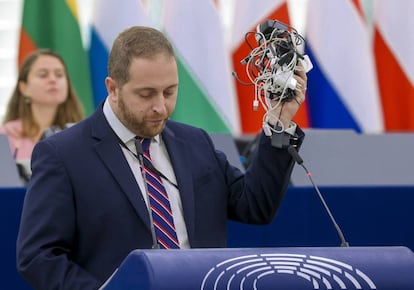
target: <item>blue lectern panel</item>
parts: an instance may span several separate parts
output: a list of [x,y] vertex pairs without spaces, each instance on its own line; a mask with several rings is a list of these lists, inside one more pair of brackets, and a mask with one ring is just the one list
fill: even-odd
[[166,250],[137,250],[130,253],[113,278],[104,289],[108,290],[129,289],[151,290],[158,289],[178,290],[193,289],[205,290],[216,289],[256,289],[260,290],[275,289],[372,289],[395,290],[414,289],[414,254],[410,249],[403,247],[352,247],[348,248],[273,248],[251,249],[220,249]]

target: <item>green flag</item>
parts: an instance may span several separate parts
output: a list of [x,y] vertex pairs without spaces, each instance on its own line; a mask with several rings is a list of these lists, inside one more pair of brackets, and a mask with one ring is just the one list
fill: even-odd
[[49,48],[62,56],[67,66],[69,75],[72,81],[74,87],[84,107],[86,115],[89,115],[94,109],[89,68],[86,51],[83,46],[78,19],[76,0],[25,0],[23,5],[23,16],[19,47],[19,66],[27,54],[36,49],[41,48]]

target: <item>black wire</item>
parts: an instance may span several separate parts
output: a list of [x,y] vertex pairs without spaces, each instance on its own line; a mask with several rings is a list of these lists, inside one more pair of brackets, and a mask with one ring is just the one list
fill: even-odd
[[[156,168],[155,168],[151,162],[149,162],[144,158],[142,159],[145,167],[154,173],[158,175],[163,179],[165,180],[173,186],[178,190],[179,190],[178,185],[173,182],[161,172]],[[126,145],[115,132],[114,132],[119,144],[132,154],[138,161],[139,162],[141,162],[141,160],[138,155],[129,149]],[[138,142],[140,141],[136,140],[136,142]],[[135,142],[135,147],[136,145],[136,143]]]
[[[124,145],[122,145],[138,159],[139,162],[141,159],[145,167],[154,173],[158,175],[165,180],[175,187],[177,190],[178,188],[178,186],[167,178],[165,175],[153,166],[153,164],[146,159],[144,158],[140,159],[138,155],[133,152],[121,141]],[[137,143],[141,142],[135,138],[135,143],[136,151],[139,152],[138,150],[138,146],[142,145],[140,144],[138,145]]]

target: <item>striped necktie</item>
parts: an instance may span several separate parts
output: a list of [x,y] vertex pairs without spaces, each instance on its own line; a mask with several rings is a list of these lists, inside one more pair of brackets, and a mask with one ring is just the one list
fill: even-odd
[[145,138],[137,137],[140,141],[142,145],[144,164],[141,170],[143,170],[146,180],[148,193],[150,201],[150,205],[155,232],[157,241],[160,247],[160,248],[171,249],[175,249],[179,248],[179,244],[176,232],[168,195],[160,177],[157,173],[152,170],[153,166],[146,166],[147,163],[152,164],[150,153],[150,148],[151,138]]

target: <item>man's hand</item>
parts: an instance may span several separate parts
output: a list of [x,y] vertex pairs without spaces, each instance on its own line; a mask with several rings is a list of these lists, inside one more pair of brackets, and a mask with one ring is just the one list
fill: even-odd
[[283,130],[289,128],[291,121],[297,112],[300,106],[305,100],[305,95],[307,87],[307,78],[304,67],[300,63],[295,70],[294,77],[297,81],[295,92],[295,96],[292,100],[280,102],[276,100],[271,100],[271,108],[267,115],[267,121],[271,126],[275,127],[276,125],[281,126],[280,121],[283,125]]

